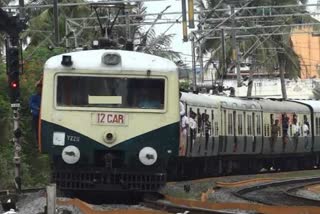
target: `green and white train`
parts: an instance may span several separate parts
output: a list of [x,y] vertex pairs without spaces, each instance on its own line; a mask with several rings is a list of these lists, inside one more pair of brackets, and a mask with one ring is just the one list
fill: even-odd
[[154,191],[166,183],[166,171],[168,160],[178,155],[179,127],[179,99],[178,76],[175,64],[168,60],[154,56],[135,52],[110,50],[91,50],[70,53],[53,57],[46,62],[43,77],[43,86],[41,112],[41,138],[40,145],[41,151],[50,155],[53,165],[53,177],[60,189],[89,190],[135,190]]
[[180,116],[179,83],[176,65],[169,60],[146,54],[129,51],[113,50],[91,50],[63,54],[50,58],[45,65],[43,80],[43,86],[41,110],[39,147],[42,152],[50,155],[53,168],[53,179],[61,190],[139,191],[145,192],[156,191],[163,186],[168,179],[186,179],[234,173],[248,173],[259,172],[262,168],[287,170],[312,168],[319,165],[320,145],[320,102],[303,100],[282,101],[261,99],[253,100],[203,94],[183,93],[181,98],[185,114]]

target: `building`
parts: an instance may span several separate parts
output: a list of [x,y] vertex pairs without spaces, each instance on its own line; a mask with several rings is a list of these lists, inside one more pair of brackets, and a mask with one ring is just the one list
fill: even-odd
[[313,34],[313,28],[309,26],[308,27],[304,27],[296,28],[293,30],[294,32],[291,37],[293,44],[295,52],[299,55],[300,59],[301,71],[301,79],[317,78],[319,77],[320,65],[320,34],[318,35]]

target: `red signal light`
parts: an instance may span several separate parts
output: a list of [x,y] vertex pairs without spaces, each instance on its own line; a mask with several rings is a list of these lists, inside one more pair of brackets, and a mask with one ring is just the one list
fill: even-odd
[[12,81],[10,84],[11,88],[15,88],[13,89],[18,88],[18,83],[16,81]]

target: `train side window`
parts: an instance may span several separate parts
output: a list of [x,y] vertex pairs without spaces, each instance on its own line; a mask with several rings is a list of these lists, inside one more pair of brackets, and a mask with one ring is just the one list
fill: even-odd
[[219,126],[218,122],[213,123],[216,125],[214,125],[215,129],[215,136],[219,136]]
[[319,136],[319,117],[317,117],[317,125],[316,123],[317,136]]
[[315,117],[315,135],[317,136],[318,135],[317,124],[317,119],[319,118]]
[[316,130],[317,128],[317,136],[319,136],[320,134],[320,118],[318,117],[317,116],[318,122],[316,128],[317,126]]
[[217,135],[215,133],[215,129],[214,114],[214,110],[211,110],[211,130],[212,136],[213,136]]
[[320,118],[318,117],[317,116],[318,122],[316,126],[317,132],[317,136],[319,136],[320,134],[320,129],[319,131],[320,126],[319,128],[320,122]]
[[241,135],[239,136],[243,135],[243,123],[242,114],[238,114],[238,135]]
[[249,114],[247,116],[247,135],[251,136],[252,134],[252,116],[253,115]]
[[264,114],[263,117],[264,115],[263,123],[264,131],[263,135],[264,133],[264,137],[269,137],[270,135],[270,124],[272,124],[273,120],[273,114]]
[[202,116],[200,112],[200,110],[201,109],[197,108],[197,121],[198,129],[198,133],[201,133],[202,131],[203,123]]
[[317,126],[316,124],[317,136],[319,136],[320,134],[320,119],[318,116],[317,118]]
[[317,136],[319,136],[319,117],[317,117],[316,120],[316,126]]
[[318,136],[319,135],[318,130],[318,117],[316,117],[315,120],[315,128],[316,132],[315,135]]
[[228,134],[231,135],[233,134],[233,117],[232,113],[228,113]]
[[212,124],[213,119],[212,118],[212,114],[211,117],[207,108],[206,110],[205,108],[204,113],[201,114],[202,119],[201,123],[202,121],[202,132],[204,135],[209,134],[209,136],[212,136],[213,134],[212,130],[213,122]]
[[261,135],[261,116],[260,115],[256,115],[256,131],[257,135]]
[[320,134],[320,118],[318,117],[316,117],[316,135],[319,136]]

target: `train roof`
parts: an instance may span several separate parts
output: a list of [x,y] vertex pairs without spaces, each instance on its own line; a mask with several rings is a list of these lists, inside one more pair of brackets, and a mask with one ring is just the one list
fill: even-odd
[[320,100],[294,100],[294,102],[301,103],[306,105],[312,108],[314,112],[318,112],[319,114],[320,110]]
[[252,110],[254,111],[261,110],[260,104],[253,100],[239,99],[241,98],[231,97],[221,96],[217,96],[217,99],[219,99],[221,103],[221,106],[225,108],[235,109],[242,110]]
[[269,100],[265,99],[267,100],[257,100],[257,101],[261,106],[264,111],[271,112],[279,113],[292,112],[308,112],[310,111],[308,107],[305,105],[299,103],[287,101],[281,101]]
[[183,93],[182,94],[181,100],[188,104],[192,104],[194,106],[207,107],[211,107],[218,108],[220,105],[225,108],[243,110],[261,110],[261,108],[259,104],[255,101],[249,100],[245,100],[237,98],[228,97],[224,96],[220,96],[205,94]]
[[212,96],[204,94],[185,93],[184,93],[182,93],[182,95],[181,100],[186,103],[190,105],[190,104],[194,106],[205,107],[218,108],[220,102],[215,97],[217,96]]
[[[150,70],[152,72],[177,72],[177,66],[171,61],[167,59],[152,55],[138,52],[119,50],[87,50],[85,51],[71,52],[51,57],[45,64],[45,70],[69,70],[73,69],[82,70],[109,70],[112,68],[113,71],[146,71]],[[102,58],[106,53],[112,53],[120,55],[122,61],[117,65],[107,65],[103,63]],[[65,54],[71,56],[73,64],[70,67],[61,65],[62,58]]]

